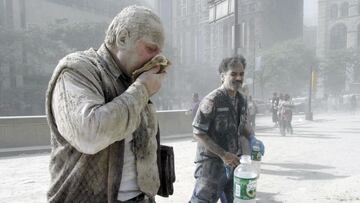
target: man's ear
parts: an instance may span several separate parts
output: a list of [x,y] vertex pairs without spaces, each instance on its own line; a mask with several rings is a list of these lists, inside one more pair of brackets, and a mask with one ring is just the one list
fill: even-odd
[[221,83],[225,82],[224,81],[224,73],[220,73]]
[[129,31],[128,33],[127,29],[122,29],[118,35],[116,40],[116,44],[121,47],[124,47],[128,41],[130,37],[129,35]]

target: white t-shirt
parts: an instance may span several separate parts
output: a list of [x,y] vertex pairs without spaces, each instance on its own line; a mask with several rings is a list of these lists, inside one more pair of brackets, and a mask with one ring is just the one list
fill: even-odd
[[137,177],[135,160],[135,156],[132,150],[131,149],[131,142],[133,138],[133,136],[129,136],[131,137],[126,138],[124,143],[125,147],[124,152],[124,158],[122,176],[119,190],[118,194],[117,199],[121,201],[125,201],[133,198],[141,194],[141,192],[137,183]]

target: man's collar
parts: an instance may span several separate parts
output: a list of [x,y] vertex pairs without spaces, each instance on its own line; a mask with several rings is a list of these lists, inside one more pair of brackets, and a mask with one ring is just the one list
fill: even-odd
[[241,93],[238,91],[237,90],[234,96],[230,96],[227,89],[223,86],[225,85],[221,85],[219,88],[223,93],[229,97],[236,97]]
[[106,46],[105,44],[102,44],[98,50],[97,51],[97,52],[102,58],[105,62],[107,67],[103,67],[108,69],[115,78],[119,78],[119,77],[123,78],[128,78],[121,68],[118,66],[109,50]]

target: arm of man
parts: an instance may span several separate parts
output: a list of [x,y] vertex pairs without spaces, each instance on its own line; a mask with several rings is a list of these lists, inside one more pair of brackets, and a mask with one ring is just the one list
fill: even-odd
[[284,107],[293,108],[295,107],[293,103],[292,102],[288,102],[283,104]]
[[88,154],[94,154],[100,151],[115,142],[124,139],[132,134],[140,123],[140,114],[149,100],[149,94],[147,88],[141,82],[135,82],[123,93],[106,104],[105,99],[101,89],[96,82],[96,78],[90,74],[81,74],[74,71],[67,71],[62,73],[59,77],[52,96],[52,109],[57,126],[60,133],[68,142],[80,152]]
[[241,132],[238,137],[240,146],[241,146],[241,153],[239,154],[246,155],[250,155],[251,153],[250,143],[251,137],[254,133],[254,131],[250,124],[250,119],[247,117],[249,116],[248,111],[248,107],[246,103],[245,102],[245,107],[246,111],[242,112],[246,115],[240,116],[244,125]]
[[204,144],[205,148],[216,155],[222,159],[224,163],[233,167],[236,167],[239,163],[239,158],[234,154],[226,151],[221,147],[214,142],[207,134],[194,134],[194,137]]

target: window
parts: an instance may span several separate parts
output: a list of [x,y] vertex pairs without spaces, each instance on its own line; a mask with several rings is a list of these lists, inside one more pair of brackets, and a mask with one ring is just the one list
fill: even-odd
[[216,19],[222,18],[223,17],[227,15],[228,13],[228,1],[226,1],[228,0],[224,1],[216,5]]
[[341,9],[341,17],[345,17],[349,16],[349,3],[348,2],[344,2],[343,4],[342,2]]
[[334,5],[331,5],[330,10],[330,18],[332,19],[336,19],[338,16],[338,6],[336,4],[332,4]]
[[215,20],[215,7],[210,7],[209,10],[209,22],[211,22]]
[[222,18],[227,16],[231,13],[234,12],[234,0],[225,0],[215,3],[209,7],[209,21],[211,22]]
[[233,13],[234,11],[234,10],[235,4],[234,6],[235,1],[233,0],[229,0],[229,13]]
[[345,25],[343,24],[337,24],[331,29],[330,36],[330,48],[335,49],[339,49],[348,47],[347,46],[347,29]]

